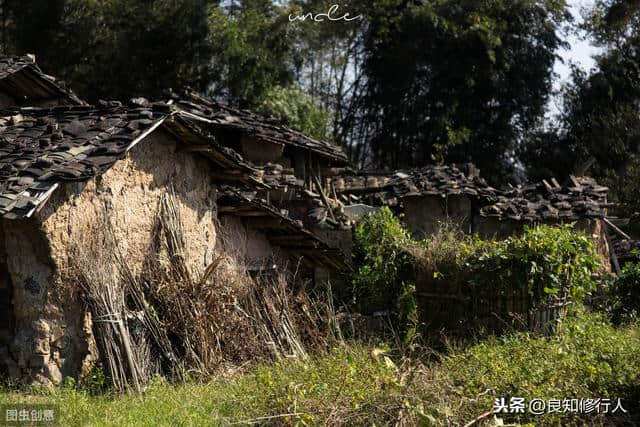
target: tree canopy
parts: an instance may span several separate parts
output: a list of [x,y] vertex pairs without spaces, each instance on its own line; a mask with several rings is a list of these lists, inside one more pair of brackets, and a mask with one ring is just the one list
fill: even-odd
[[540,120],[551,91],[556,50],[562,44],[557,27],[568,19],[564,1],[498,0],[485,1],[465,0],[438,0],[419,2],[391,0],[377,3],[384,6],[374,9],[366,40],[368,88],[366,98],[367,118],[378,126],[371,140],[371,154],[376,161],[393,167],[414,166],[435,162],[475,161],[489,178],[503,178],[514,165],[511,157],[517,141]]
[[187,86],[233,104],[274,116],[293,127],[344,146],[355,165],[388,169],[438,163],[474,161],[494,185],[512,179],[516,170],[533,179],[587,172],[608,182],[627,211],[640,210],[629,183],[638,181],[640,142],[640,0],[597,0],[581,27],[592,41],[603,48],[592,71],[575,69],[570,83],[563,89],[561,111],[553,121],[544,116],[553,94],[554,68],[571,18],[565,0],[351,0],[340,2],[338,16],[345,12],[363,17],[355,20],[289,20],[290,14],[326,13],[334,2],[327,0],[138,0],[5,0],[2,4],[2,51],[6,54],[35,54],[42,69],[65,80],[81,97],[95,103],[98,99],[165,98],[167,89]]

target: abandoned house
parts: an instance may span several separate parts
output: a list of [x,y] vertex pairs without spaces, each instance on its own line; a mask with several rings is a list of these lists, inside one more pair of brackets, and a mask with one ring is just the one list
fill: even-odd
[[[269,202],[274,192],[287,192],[289,184],[304,189],[305,175],[282,173],[285,167],[272,162],[285,159],[286,168],[306,168],[311,162],[345,164],[344,155],[282,126],[275,128],[264,119],[251,115],[251,126],[233,110],[201,116],[186,109],[186,102],[151,103],[139,98],[126,105],[116,102],[103,102],[92,106],[73,101],[63,89],[46,94],[35,89],[54,82],[41,74],[36,66],[26,60],[4,63],[19,64],[3,74],[15,83],[17,73],[25,73],[20,84],[8,84],[12,98],[48,107],[8,107],[0,112],[0,314],[0,371],[14,378],[30,378],[42,382],[59,382],[65,376],[75,376],[86,370],[95,350],[92,346],[91,316],[79,298],[69,298],[68,288],[75,286],[73,273],[78,253],[89,253],[111,233],[134,275],[142,270],[154,246],[159,205],[164,198],[172,198],[185,231],[185,261],[196,277],[206,269],[218,251],[226,250],[218,238],[226,232],[238,240],[231,242],[249,271],[291,261],[302,265],[312,279],[315,270],[332,271],[345,269],[345,257],[283,208]],[[265,159],[255,145],[281,146],[281,155]],[[259,127],[278,130],[271,133],[258,131]]]
[[458,166],[431,166],[413,170],[392,172],[346,171],[333,178],[333,185],[344,201],[348,200],[352,203],[359,201],[377,206],[386,205],[403,214],[405,223],[416,238],[423,238],[434,234],[443,222],[453,223],[463,232],[476,234],[484,238],[504,238],[521,232],[524,224],[575,222],[576,227],[595,237],[598,252],[608,264],[610,255],[606,226],[607,188],[599,185],[589,177],[572,177],[567,185],[562,186],[555,180],[521,185],[498,190],[488,185],[473,165],[466,164]]
[[472,165],[428,167],[409,171],[379,172],[349,170],[346,154],[336,145],[313,139],[269,119],[213,101],[188,91],[165,102],[150,102],[140,97],[125,105],[117,101],[87,105],[45,73],[29,58],[0,59],[0,331],[0,372],[13,377],[55,382],[85,372],[95,355],[91,316],[82,300],[69,296],[69,288],[77,287],[74,274],[81,253],[88,254],[111,236],[117,243],[118,258],[126,259],[133,275],[140,273],[156,250],[159,209],[170,198],[185,231],[185,264],[198,278],[221,252],[235,252],[246,271],[259,273],[294,265],[306,279],[340,284],[349,268],[353,225],[359,217],[385,204],[404,214],[405,222],[417,238],[433,234],[441,221],[454,221],[463,231],[501,237],[518,232],[524,223],[577,221],[583,229],[596,236],[600,253],[608,258],[606,218],[606,189],[585,178],[576,178],[568,185],[543,183],[497,190],[487,185]]

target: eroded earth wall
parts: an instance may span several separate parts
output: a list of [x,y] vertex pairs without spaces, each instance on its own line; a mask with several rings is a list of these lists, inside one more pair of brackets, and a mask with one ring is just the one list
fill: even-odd
[[89,368],[96,351],[91,332],[91,320],[79,296],[76,272],[78,268],[99,269],[105,261],[98,253],[105,250],[108,234],[114,236],[119,253],[134,274],[140,274],[147,263],[158,261],[150,259],[157,235],[155,231],[160,201],[167,192],[174,192],[183,227],[186,249],[185,258],[193,275],[197,277],[213,259],[216,242],[216,189],[210,178],[211,165],[207,160],[184,151],[169,136],[158,130],[134,147],[124,159],[103,175],[85,182],[70,182],[61,184],[45,207],[31,219],[2,221],[7,272],[11,282],[14,335],[4,347],[0,346],[0,367],[3,362],[11,377],[57,383],[67,376],[78,376]]

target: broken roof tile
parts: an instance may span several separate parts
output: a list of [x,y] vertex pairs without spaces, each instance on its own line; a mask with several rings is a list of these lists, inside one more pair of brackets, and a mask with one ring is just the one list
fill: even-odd
[[0,91],[6,93],[16,100],[19,105],[34,105],[33,102],[51,101],[56,100],[62,104],[67,104],[80,105],[85,104],[73,92],[65,88],[63,83],[50,76],[43,73],[32,58],[28,57],[0,57]]
[[313,152],[338,164],[348,164],[348,159],[343,150],[337,145],[324,141],[317,140],[285,126],[272,119],[261,116],[246,110],[236,109],[199,95],[191,91],[186,91],[184,100],[180,99],[176,100],[175,105],[196,120],[205,120],[214,127],[224,128],[238,131],[245,134],[254,136],[265,141],[275,142]]

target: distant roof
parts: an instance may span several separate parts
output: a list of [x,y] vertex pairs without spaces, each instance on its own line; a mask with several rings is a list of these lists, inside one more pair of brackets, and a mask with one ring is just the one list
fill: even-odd
[[5,92],[15,99],[18,105],[29,105],[33,102],[45,101],[57,99],[63,104],[79,105],[84,104],[73,92],[65,88],[63,84],[57,81],[52,77],[43,73],[32,58],[28,57],[0,57],[0,91]]
[[225,180],[260,183],[255,170],[230,148],[220,146],[186,121],[170,105],[159,103],[144,107],[126,107],[118,102],[104,103],[94,106],[68,106],[48,108],[14,108],[0,111],[0,216],[7,218],[29,217],[43,204],[62,181],[84,180],[104,173],[132,147],[161,125],[169,132],[179,136],[181,141],[188,146],[188,150],[207,157],[220,166]]
[[420,196],[434,196],[445,197],[455,195],[466,195],[474,198],[480,208],[480,216],[527,221],[554,219],[563,220],[576,220],[582,218],[600,218],[605,216],[607,205],[607,196],[608,188],[598,185],[596,181],[587,177],[571,177],[567,185],[560,185],[553,179],[551,184],[546,181],[526,184],[499,190],[488,185],[472,164],[456,166],[428,166],[417,169],[391,172],[377,171],[346,171],[342,173],[337,172],[332,180],[337,192],[350,197],[355,197],[368,203],[395,206],[402,199]]
[[489,200],[494,200],[496,189],[488,185],[485,180],[479,177],[475,172],[475,168],[471,165],[456,165],[438,166],[433,165],[409,170],[385,171],[346,171],[338,174],[332,178],[337,193],[359,196],[369,203],[380,204],[396,205],[400,199],[421,196],[443,196],[464,195],[480,197]]
[[556,183],[552,185],[545,181],[536,183],[522,185],[501,191],[496,202],[482,208],[480,212],[482,216],[519,220],[532,221],[540,219],[576,220],[583,218],[603,218],[606,212],[608,187],[599,186],[593,178],[583,177],[571,177],[569,184],[563,186]]
[[401,198],[428,195],[441,196],[464,195],[475,196],[481,198],[491,199],[495,196],[496,190],[487,184],[485,180],[476,175],[468,175],[461,168],[451,165],[446,166],[430,166],[411,170],[404,173],[397,174],[389,181],[387,185],[393,188],[396,195]]
[[348,158],[342,149],[337,145],[324,141],[317,140],[285,126],[276,120],[258,115],[249,111],[236,109],[199,95],[188,90],[182,100],[175,100],[176,105],[185,112],[193,114],[195,119],[204,120],[217,127],[235,130],[245,134],[255,136],[260,139],[295,147],[313,152],[338,164],[348,164]]

